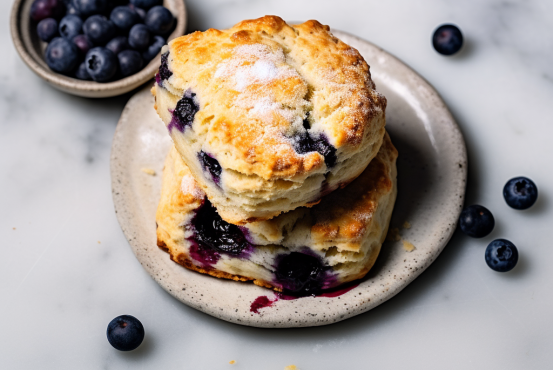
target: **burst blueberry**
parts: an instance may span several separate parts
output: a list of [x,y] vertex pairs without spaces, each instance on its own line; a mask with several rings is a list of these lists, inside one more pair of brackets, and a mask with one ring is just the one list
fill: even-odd
[[489,244],[485,252],[485,260],[489,267],[494,270],[500,272],[506,272],[512,270],[516,265],[518,261],[518,251],[515,245],[510,241],[503,239],[496,239]]
[[184,132],[185,127],[189,127],[192,125],[195,115],[199,110],[199,106],[196,100],[196,94],[188,90],[187,90],[182,98],[178,101],[174,111],[173,112],[173,119],[168,126],[170,132],[175,126],[179,131]]
[[530,208],[536,201],[538,196],[538,191],[537,187],[533,181],[525,177],[516,177],[508,181],[504,187],[503,191],[504,199],[509,206],[515,209],[522,210]]
[[58,23],[55,19],[51,18],[47,18],[40,21],[37,26],[37,33],[39,37],[42,41],[49,42],[58,35]]
[[199,151],[198,156],[199,160],[202,165],[203,169],[209,172],[213,181],[218,185],[220,181],[220,176],[222,172],[222,168],[217,160],[209,155],[203,151]]
[[94,81],[100,82],[104,82],[108,81],[114,77],[117,71],[118,63],[117,58],[113,52],[103,47],[97,47],[90,50],[87,54],[85,60],[88,73]]
[[145,335],[145,331],[141,321],[130,315],[122,315],[115,318],[108,324],[107,331],[107,338],[110,344],[116,349],[122,351],[131,351],[139,347],[143,340]]
[[108,20],[105,16],[99,15],[93,15],[88,18],[85,22],[83,26],[84,33],[88,36],[92,43],[96,45],[105,45],[108,41],[112,39],[116,32],[115,27],[112,22]]
[[133,48],[137,50],[144,50],[149,46],[150,42],[150,33],[147,27],[143,24],[135,24],[131,29],[129,33],[128,39],[129,45]]
[[72,40],[76,36],[80,34],[82,30],[83,22],[81,18],[75,15],[67,15],[60,21],[59,28],[59,32],[62,37]]
[[[317,135],[312,135],[307,131],[297,136],[296,135],[294,146],[296,151],[300,154],[304,154],[310,152],[317,152],[321,154],[324,158],[327,168],[332,168],[335,164],[337,159],[336,152],[336,148],[329,143],[327,138],[323,134]],[[304,121],[304,128],[306,125]]]
[[125,50],[120,52],[117,56],[119,64],[120,71],[123,77],[127,77],[134,74],[142,69],[144,63],[141,56],[137,51],[133,50]]
[[250,247],[250,243],[246,239],[243,233],[238,226],[231,224],[221,219],[214,206],[206,198],[203,205],[198,210],[192,222],[195,232],[194,237],[198,244],[212,249],[221,252],[236,256],[240,255],[246,248]]
[[134,10],[127,6],[116,6],[112,11],[110,15],[110,19],[116,27],[122,31],[127,32],[140,20],[138,14]]
[[167,35],[173,28],[175,23],[175,19],[172,13],[166,8],[162,6],[154,6],[148,11],[144,22],[147,27],[152,34],[157,35]]
[[323,284],[324,270],[324,266],[319,258],[302,253],[296,252],[291,253],[280,257],[276,269],[275,276],[278,283],[287,291],[300,295],[304,295],[315,294],[321,290]]
[[162,48],[166,43],[166,41],[163,37],[159,36],[154,36],[153,41],[148,47],[142,54],[142,56],[146,64],[147,63],[149,62],[153,59],[158,55]]
[[65,10],[65,3],[61,0],[35,0],[31,6],[30,11],[30,16],[35,22],[39,22],[44,19],[49,18],[59,19],[64,16]]
[[77,48],[74,43],[64,38],[58,37],[51,41],[46,50],[45,57],[47,65],[53,70],[60,73],[67,74],[73,71],[77,67],[79,58],[79,53]]
[[171,70],[170,70],[168,66],[168,62],[169,52],[167,52],[161,55],[161,63],[159,71],[159,76],[162,81],[165,80],[169,79],[173,74]]
[[459,224],[461,229],[466,235],[477,238],[481,238],[491,233],[495,225],[495,221],[491,212],[485,207],[478,205],[472,205],[465,208],[461,213],[459,220]]
[[121,52],[130,48],[127,37],[122,36],[118,36],[111,40],[106,44],[106,48],[110,50],[115,54],[117,55]]
[[433,46],[438,53],[448,56],[457,53],[461,48],[463,44],[463,36],[460,30],[457,26],[450,24],[444,24],[437,28],[434,33],[432,39]]

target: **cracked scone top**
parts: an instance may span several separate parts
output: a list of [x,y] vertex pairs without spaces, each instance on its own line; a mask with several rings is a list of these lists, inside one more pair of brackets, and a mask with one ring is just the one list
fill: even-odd
[[156,99],[156,110],[167,126],[176,148],[190,169],[192,174],[225,221],[237,224],[266,220],[301,206],[313,206],[325,195],[355,179],[376,155],[384,137],[386,99],[376,91],[370,76],[369,67],[357,50],[340,41],[329,32],[329,28],[313,20],[289,27],[280,17],[267,16],[258,19],[242,21],[229,30],[220,31],[214,29],[193,33],[173,40],[162,50],[162,63],[152,91]]

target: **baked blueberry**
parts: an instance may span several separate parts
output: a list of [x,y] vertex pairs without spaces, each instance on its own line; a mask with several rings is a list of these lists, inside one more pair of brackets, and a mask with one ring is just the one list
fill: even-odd
[[465,208],[461,213],[459,220],[459,224],[462,231],[467,235],[476,238],[481,238],[488,235],[493,229],[495,225],[495,221],[491,212],[485,207],[478,205],[472,205]]
[[241,254],[250,244],[238,226],[228,223],[221,218],[212,204],[206,198],[203,205],[197,211],[192,222],[195,231],[194,238],[198,244],[205,246],[217,251],[230,254],[235,256]]
[[[331,168],[335,165],[337,157],[336,156],[336,149],[329,143],[327,139],[324,135],[314,136],[314,137],[307,131],[299,135],[295,139],[294,146],[297,153],[302,154],[315,151],[319,152],[325,159],[325,163],[328,168]],[[306,125],[305,120],[304,122],[304,128]]]
[[160,5],[164,2],[161,0],[130,0],[130,3],[137,7],[144,9],[149,9],[154,6],[159,5]]
[[61,0],[35,0],[31,6],[30,11],[30,16],[34,21],[38,22],[44,19],[49,18],[59,19],[62,18],[65,12],[65,3]]
[[218,184],[220,181],[220,176],[222,172],[222,169],[218,161],[203,151],[199,151],[198,156],[199,160],[204,170],[208,171],[211,175],[213,181]]
[[46,50],[45,57],[46,62],[49,67],[56,72],[68,74],[75,70],[78,64],[79,58],[79,53],[75,44],[65,38],[57,37],[50,42]]
[[504,199],[509,206],[515,209],[522,210],[530,208],[537,200],[538,192],[537,187],[533,181],[525,177],[516,177],[508,181],[504,187],[503,191]]
[[74,5],[80,14],[84,17],[91,16],[95,14],[97,15],[106,12],[108,8],[109,0],[74,0]]
[[145,334],[144,328],[141,322],[131,315],[122,315],[115,318],[108,324],[107,331],[107,338],[110,344],[116,349],[122,351],[130,351],[136,349],[143,341]]
[[75,15],[67,15],[60,21],[59,28],[59,32],[62,37],[72,40],[75,36],[80,35],[82,30],[83,22],[81,18]]
[[148,11],[144,22],[152,34],[157,35],[166,35],[173,29],[175,21],[173,14],[166,8],[162,6],[154,6]]
[[55,19],[51,18],[47,18],[40,21],[37,26],[37,33],[39,37],[42,41],[49,42],[58,35],[58,23]]
[[134,10],[127,6],[116,6],[112,11],[110,15],[110,19],[116,27],[122,31],[127,32],[131,29],[132,26],[139,22],[139,16]]
[[91,80],[91,78],[89,74],[86,66],[86,62],[83,61],[76,70],[75,75],[76,78],[82,80]]
[[142,69],[144,63],[140,54],[140,53],[134,50],[124,50],[117,55],[119,63],[119,68],[121,73],[123,77],[126,77],[134,74]]
[[104,82],[108,81],[115,76],[116,72],[117,72],[118,62],[116,55],[111,51],[103,47],[97,47],[90,50],[87,54],[85,60],[88,73],[94,81],[100,82]]
[[143,24],[135,24],[131,29],[129,33],[128,40],[130,46],[135,49],[140,50],[144,50],[149,46],[150,42],[150,33],[147,27]]
[[489,267],[494,270],[500,272],[506,272],[512,270],[516,265],[518,261],[518,251],[515,245],[510,241],[503,239],[496,239],[489,244],[485,252],[485,260]]
[[121,52],[130,48],[127,37],[122,36],[118,36],[109,41],[106,45],[106,48],[110,50],[115,54],[117,55]]
[[105,16],[99,15],[93,15],[88,18],[85,22],[83,28],[85,35],[87,35],[91,42],[96,45],[105,45],[108,41],[112,39],[116,32],[115,27],[112,22],[108,20]]
[[72,41],[76,45],[80,52],[81,56],[85,56],[88,52],[93,46],[92,44],[86,35],[81,34],[74,37]]
[[[169,52],[167,52],[161,55],[161,63],[159,71],[159,76],[163,82],[164,79],[165,80],[169,79],[173,74],[171,70],[169,69],[168,64],[168,60]],[[198,109],[199,111],[199,106]]]
[[149,62],[153,59],[158,55],[162,48],[166,43],[166,41],[163,37],[159,36],[153,36],[153,41],[148,47],[142,54],[142,56],[146,64],[147,63]]
[[191,90],[187,90],[182,98],[178,101],[174,111],[173,112],[173,119],[168,126],[168,130],[171,131],[175,126],[179,131],[184,132],[185,127],[189,127],[192,125],[195,115],[199,110],[199,106],[196,98],[196,94],[191,92]]
[[444,24],[437,28],[434,32],[432,39],[433,46],[438,53],[449,56],[454,54],[458,52],[461,48],[463,44],[463,36],[461,32],[457,26],[450,24]]
[[323,283],[324,268],[319,258],[298,252],[293,252],[281,257],[277,265],[275,274],[277,282],[281,284],[285,290],[297,294],[304,295],[315,294],[321,290]]

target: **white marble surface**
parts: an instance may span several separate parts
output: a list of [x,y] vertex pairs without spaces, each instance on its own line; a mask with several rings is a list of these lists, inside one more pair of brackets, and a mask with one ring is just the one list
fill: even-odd
[[[469,174],[468,203],[481,203],[493,210],[498,224],[491,236],[476,241],[457,233],[441,256],[421,277],[391,301],[364,315],[330,326],[310,329],[264,330],[241,327],[220,321],[186,307],[164,292],[140,267],[119,228],[113,211],[109,173],[110,142],[120,113],[129,95],[107,100],[89,100],[73,97],[52,89],[27,69],[12,47],[8,29],[9,1],[1,1],[0,69],[0,369],[279,369],[294,363],[300,370],[360,368],[395,369],[545,369],[551,366],[553,295],[551,291],[553,250],[548,237],[552,225],[553,149],[547,142],[553,135],[553,32],[553,5],[552,1],[352,0],[188,0],[191,30],[224,27],[245,18],[275,13],[293,21],[312,18],[375,42],[420,72],[442,94],[464,132],[469,150]],[[134,353],[120,353],[110,347],[104,336],[108,320],[124,312],[141,318],[147,332],[145,343]],[[541,191],[537,205],[525,212],[511,210],[503,201],[501,191],[506,179],[522,174],[533,178]],[[497,237],[512,239],[522,255],[518,267],[509,274],[496,274],[486,266],[483,256],[486,243]],[[461,55],[448,59],[435,54],[428,41],[434,28],[445,21],[458,23],[469,42]]]

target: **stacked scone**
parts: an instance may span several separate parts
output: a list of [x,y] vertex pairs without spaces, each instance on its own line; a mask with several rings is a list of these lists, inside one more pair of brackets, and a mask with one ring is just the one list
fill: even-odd
[[291,26],[276,16],[267,16],[259,19],[244,21],[228,30],[221,31],[212,29],[187,35],[174,40],[162,50],[162,62],[153,90],[158,114],[166,125],[175,145],[165,162],[161,199],[156,216],[158,245],[169,252],[172,260],[192,270],[222,278],[245,281],[295,294],[312,294],[363,277],[374,264],[387,231],[396,195],[396,151],[385,131],[385,98],[375,91],[368,66],[358,51],[335,38],[326,27],[315,21]]

